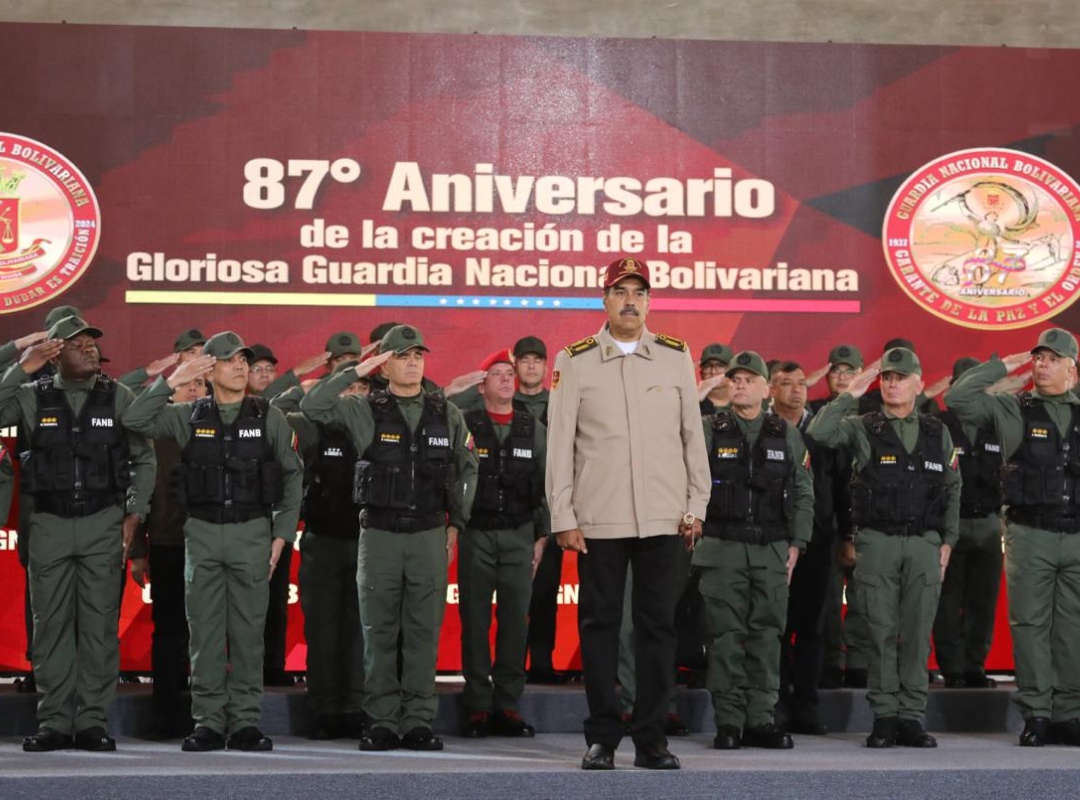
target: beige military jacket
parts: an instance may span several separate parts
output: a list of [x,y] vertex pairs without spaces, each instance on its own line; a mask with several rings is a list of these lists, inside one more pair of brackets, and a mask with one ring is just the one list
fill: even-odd
[[555,362],[550,393],[546,482],[553,533],[578,528],[589,538],[616,538],[676,535],[680,520],[687,511],[703,519],[710,492],[711,484],[692,359],[684,342],[644,331],[635,353],[624,355],[605,327],[597,334],[560,350]]

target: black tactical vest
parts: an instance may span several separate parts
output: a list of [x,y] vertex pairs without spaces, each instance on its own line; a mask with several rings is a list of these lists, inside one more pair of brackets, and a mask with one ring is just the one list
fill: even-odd
[[353,540],[358,539],[360,531],[359,515],[360,507],[352,500],[354,474],[357,457],[357,451],[348,432],[342,426],[317,424],[319,439],[315,455],[306,463],[305,490],[302,512],[305,529],[319,536]]
[[542,476],[539,472],[539,464],[534,454],[535,422],[531,415],[514,411],[508,436],[500,443],[492,420],[485,409],[476,409],[465,414],[465,420],[473,436],[479,463],[478,483],[468,527],[480,530],[504,530],[518,527],[532,520],[533,512],[540,505]]
[[787,422],[773,414],[765,415],[757,442],[748,442],[739,427],[733,411],[721,408],[713,417],[712,432],[709,454],[712,488],[703,531],[704,535],[731,541],[762,544],[789,539],[788,522],[792,512],[794,463],[786,441]]
[[928,530],[942,531],[948,502],[945,486],[945,470],[949,468],[942,444],[942,424],[940,420],[919,414],[919,438],[912,453],[907,453],[899,437],[892,429],[883,413],[875,412],[861,417],[870,442],[871,458],[861,470],[853,475],[851,485],[852,525],[866,527],[894,535],[922,535]]
[[237,523],[270,516],[273,505],[283,499],[284,485],[282,465],[276,460],[267,432],[268,402],[262,397],[248,396],[242,400],[236,421],[227,425],[222,422],[216,401],[211,396],[193,402],[190,420],[190,438],[182,453],[179,499],[192,517],[217,524]]
[[980,429],[974,441],[970,441],[964,433],[962,424],[953,411],[946,411],[941,418],[949,430],[959,457],[959,464],[962,481],[960,517],[967,519],[982,518],[991,513],[999,513],[1002,503],[1001,478],[1003,463],[1001,445],[993,432]]
[[393,395],[380,390],[367,398],[376,424],[372,442],[357,463],[354,482],[354,500],[365,509],[366,526],[405,534],[445,526],[452,469],[452,447],[445,399],[438,395],[425,394],[423,411],[416,432],[411,431]]
[[30,449],[22,454],[22,491],[33,496],[34,510],[66,517],[82,517],[114,505],[124,507],[126,489],[132,484],[127,439],[116,415],[116,384],[106,376],[98,376],[78,416],[74,414],[64,392],[56,388],[53,376],[44,376],[36,382],[36,426],[30,437]]
[[1063,437],[1042,402],[1037,402],[1029,392],[1020,396],[1020,408],[1024,422],[1024,437],[1020,446],[1002,469],[1003,502],[1009,505],[1007,516],[1010,521],[1055,532],[1080,532],[1080,422],[1080,409],[1071,405],[1072,419],[1067,435]]

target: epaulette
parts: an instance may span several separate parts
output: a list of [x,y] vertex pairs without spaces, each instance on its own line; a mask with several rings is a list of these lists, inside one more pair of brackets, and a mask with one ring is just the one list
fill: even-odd
[[657,343],[678,351],[687,351],[687,345],[685,341],[662,334],[655,334],[655,340]]
[[595,336],[590,336],[566,346],[564,350],[572,357],[579,355],[600,346]]

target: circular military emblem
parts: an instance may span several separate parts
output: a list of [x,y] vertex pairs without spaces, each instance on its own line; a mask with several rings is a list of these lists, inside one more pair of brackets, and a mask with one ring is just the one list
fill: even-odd
[[343,335],[338,338],[338,344],[342,346],[350,344],[351,339],[348,335]]
[[837,357],[848,357],[851,355],[850,350],[846,347],[842,347],[837,350]]
[[1054,165],[1038,157],[1009,149],[982,148],[951,153],[921,167],[898,189],[889,206],[883,228],[884,253],[892,275],[909,297],[932,313],[955,324],[978,329],[1010,329],[1038,324],[1062,311],[1080,296],[1080,265],[1072,265],[1080,233],[1080,185]]
[[47,145],[19,135],[0,132],[0,313],[9,313],[50,301],[65,291],[82,276],[93,259],[100,237],[100,209],[90,184],[74,164]]
[[740,365],[746,365],[750,363],[752,359],[749,354],[744,353],[740,355],[737,359],[737,363]]
[[898,348],[891,351],[888,359],[890,363],[898,362],[903,360],[903,355]]
[[409,327],[403,329],[401,334],[404,339],[411,340],[415,340],[416,336],[416,333],[414,329]]

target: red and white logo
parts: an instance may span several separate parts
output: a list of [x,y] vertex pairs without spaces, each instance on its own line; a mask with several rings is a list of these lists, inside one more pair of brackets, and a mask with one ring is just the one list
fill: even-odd
[[1037,324],[1059,313],[1080,297],[1080,254],[1076,251],[1080,233],[1080,185],[1053,164],[1023,152],[997,148],[981,148],[950,153],[921,167],[898,189],[889,206],[883,229],[884,253],[892,275],[906,294],[932,314],[959,325],[980,329],[1011,329]]
[[66,157],[44,144],[15,134],[0,132],[0,313],[10,313],[47,302],[66,290],[82,276],[93,259],[100,237],[100,209],[92,189],[85,177]]

